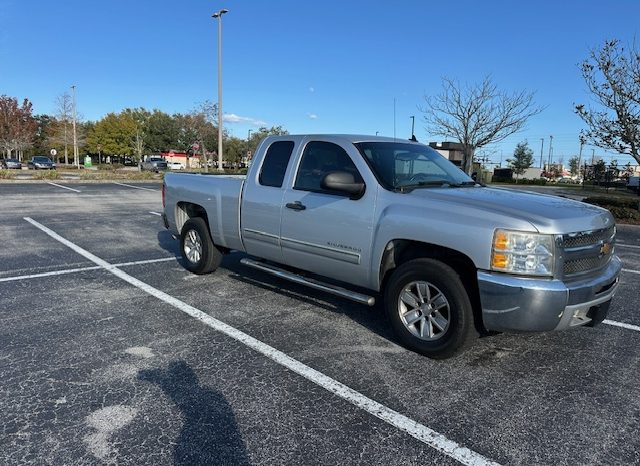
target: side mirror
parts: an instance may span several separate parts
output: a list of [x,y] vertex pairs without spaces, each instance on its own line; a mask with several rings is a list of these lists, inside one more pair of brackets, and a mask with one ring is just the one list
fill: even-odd
[[351,199],[359,199],[364,194],[365,188],[365,184],[361,182],[355,182],[354,176],[351,173],[343,171],[334,171],[327,174],[323,179],[320,186],[324,189],[335,191],[348,194]]

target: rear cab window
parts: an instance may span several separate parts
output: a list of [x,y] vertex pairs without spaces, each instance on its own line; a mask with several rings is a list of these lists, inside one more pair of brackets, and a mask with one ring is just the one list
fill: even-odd
[[276,141],[270,145],[264,157],[259,176],[259,182],[261,186],[282,187],[283,182],[289,161],[293,152],[294,145],[294,141]]

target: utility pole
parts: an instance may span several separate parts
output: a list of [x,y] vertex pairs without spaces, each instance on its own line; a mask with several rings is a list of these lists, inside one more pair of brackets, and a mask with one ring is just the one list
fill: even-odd
[[548,166],[550,169],[550,167],[552,163],[552,147],[553,137],[551,134],[550,138],[549,149],[549,157]]
[[591,165],[594,165],[595,161],[595,149],[592,149],[592,152]]
[[212,15],[212,17],[218,19],[218,109],[217,107],[218,115],[218,170],[223,171],[223,145],[222,141],[223,133],[223,118],[222,95],[222,15],[229,11],[226,9],[222,9]]
[[544,142],[544,138],[540,138],[541,142],[541,149],[540,164],[540,168],[542,169],[544,168],[543,163],[543,154]]
[[77,139],[76,122],[77,118],[76,107],[76,85],[71,85],[72,93],[72,97],[73,119],[73,135],[74,157],[74,163],[79,170],[79,159]]

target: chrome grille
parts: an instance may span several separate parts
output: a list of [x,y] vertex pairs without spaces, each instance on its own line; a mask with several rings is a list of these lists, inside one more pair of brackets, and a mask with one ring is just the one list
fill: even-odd
[[601,269],[608,264],[614,252],[615,232],[615,225],[605,229],[567,234],[562,237],[564,256],[563,272],[565,276],[584,274]]
[[613,226],[606,229],[574,233],[568,234],[563,236],[563,242],[565,249],[569,249],[577,247],[592,245],[602,241],[607,241],[612,240],[615,233],[615,227]]

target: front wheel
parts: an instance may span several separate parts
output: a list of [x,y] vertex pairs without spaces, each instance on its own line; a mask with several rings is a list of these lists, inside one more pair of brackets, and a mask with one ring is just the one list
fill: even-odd
[[181,254],[186,263],[185,267],[190,271],[196,274],[206,274],[215,271],[220,264],[222,259],[222,254],[214,245],[210,235],[208,227],[203,218],[195,217],[187,221],[182,228],[181,233]]
[[432,358],[441,359],[450,357],[460,352],[475,336],[472,307],[466,290],[459,276],[454,269],[435,259],[415,259],[403,264],[394,271],[385,289],[385,310],[395,332],[403,344],[410,349]]

